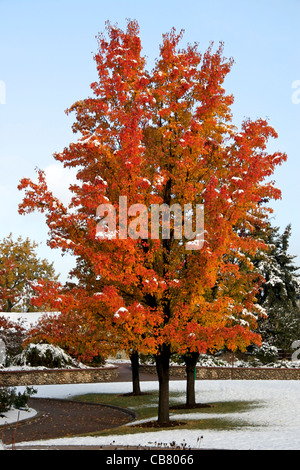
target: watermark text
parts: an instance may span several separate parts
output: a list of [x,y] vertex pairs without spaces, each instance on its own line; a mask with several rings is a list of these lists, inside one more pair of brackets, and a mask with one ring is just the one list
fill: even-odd
[[292,103],[297,105],[298,104],[300,103],[300,80],[296,80],[292,82],[292,88],[295,89],[295,90],[292,95]]
[[134,204],[127,207],[127,196],[120,196],[118,210],[111,204],[102,204],[97,207],[97,217],[101,219],[98,223],[96,229],[96,237],[100,240],[125,239],[129,238],[134,239],[166,239],[185,240],[185,248],[188,250],[198,250],[202,248],[204,241],[204,204],[198,204],[194,206],[189,203],[182,206],[176,202],[170,206],[166,204],[153,204],[148,207],[143,204]]
[[2,80],[0,80],[0,104],[6,104],[6,85],[4,81]]

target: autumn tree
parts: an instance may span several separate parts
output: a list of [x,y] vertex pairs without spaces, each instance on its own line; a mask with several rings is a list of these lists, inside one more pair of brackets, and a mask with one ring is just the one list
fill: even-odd
[[[223,57],[223,44],[213,51],[213,43],[203,55],[196,44],[180,49],[183,33],[177,34],[174,29],[163,37],[159,56],[152,71],[146,71],[146,59],[142,56],[138,23],[129,20],[126,31],[107,23],[106,34],[100,34],[95,58],[99,79],[91,85],[93,97],[78,101],[68,111],[76,114],[73,130],[82,136],[54,157],[67,168],[77,168],[77,184],[70,186],[74,196],[69,206],[65,206],[48,189],[44,173],[39,169],[37,182],[24,178],[19,187],[26,191],[19,213],[39,210],[45,214],[50,233],[49,246],[73,253],[78,262],[72,273],[82,291],[83,298],[101,293],[94,308],[106,314],[108,333],[139,352],[154,354],[159,383],[158,423],[169,424],[169,363],[172,352],[187,355],[227,347],[231,349],[244,348],[252,342],[259,342],[259,337],[253,331],[256,325],[255,308],[256,285],[252,286],[247,255],[264,249],[264,243],[251,236],[253,218],[263,223],[269,213],[265,200],[280,197],[280,191],[266,180],[287,156],[278,152],[269,155],[267,148],[268,139],[277,137],[275,130],[264,120],[244,120],[239,131],[232,123],[231,108],[233,97],[226,94],[222,85],[234,62]],[[204,207],[205,239],[190,224],[199,207]],[[166,230],[158,213],[166,211],[170,229]],[[173,209],[181,209],[181,234]],[[230,288],[230,280],[239,281]]]
[[31,303],[31,298],[34,293],[33,284],[40,279],[49,280],[49,281],[57,279],[53,265],[46,260],[38,258],[36,251],[38,244],[27,239],[23,240],[21,236],[14,241],[11,234],[0,242],[0,308],[2,311],[9,312],[13,310],[18,310],[29,311],[33,310]]

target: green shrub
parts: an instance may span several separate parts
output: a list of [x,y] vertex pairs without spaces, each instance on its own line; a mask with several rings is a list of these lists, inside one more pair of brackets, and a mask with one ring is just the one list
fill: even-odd
[[8,387],[0,387],[0,413],[6,412],[12,408],[22,409],[27,408],[28,400],[33,394],[38,392],[31,387],[27,387],[23,393],[20,392],[16,393],[16,388]]
[[269,344],[265,342],[263,342],[261,346],[261,347],[254,346],[253,351],[253,356],[257,359],[263,364],[267,364],[276,362],[278,359],[278,350],[276,347]]
[[8,387],[1,387],[0,390],[0,412],[4,412],[9,410],[13,405],[14,389],[12,389]]
[[15,394],[14,399],[13,406],[18,409],[23,409],[27,407],[29,398],[34,394],[37,393],[37,390],[33,389],[33,387],[26,387],[25,391],[22,393],[18,392],[18,394]]
[[55,368],[78,367],[78,362],[76,361],[63,351],[60,347],[49,344],[36,344],[30,343],[24,350],[21,354],[15,356],[12,362],[13,365],[22,366],[38,367]]

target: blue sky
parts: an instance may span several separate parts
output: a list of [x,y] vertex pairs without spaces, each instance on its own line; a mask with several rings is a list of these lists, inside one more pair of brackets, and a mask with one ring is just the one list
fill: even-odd
[[93,56],[97,49],[96,34],[104,30],[106,19],[126,28],[126,18],[135,19],[139,22],[144,55],[148,57],[148,68],[151,69],[158,54],[162,36],[174,26],[178,30],[185,29],[184,42],[198,42],[200,51],[205,51],[211,41],[224,41],[224,55],[234,59],[235,63],[225,83],[226,91],[234,94],[233,123],[239,125],[244,118],[267,118],[280,137],[269,144],[270,151],[280,150],[288,153],[288,161],[276,171],[274,178],[282,191],[282,200],[271,205],[274,209],[274,224],[284,229],[287,224],[292,223],[290,253],[298,256],[296,263],[300,264],[300,214],[299,205],[300,193],[299,176],[300,172],[299,145],[300,117],[300,36],[299,28],[300,0],[205,1],[201,0],[153,0],[147,2],[143,0],[0,0],[0,199],[0,239],[8,235],[27,237],[39,243],[38,254],[54,262],[63,282],[74,261],[68,256],[61,258],[60,253],[46,246],[47,227],[41,214],[19,216],[17,210],[23,195],[16,189],[21,177],[35,177],[35,166],[47,170],[50,187],[63,199],[66,195],[66,186],[73,176],[61,171],[53,158],[53,153],[61,150],[78,137],[70,130],[74,116],[67,116],[63,111],[77,100],[91,95],[90,84],[97,79]]

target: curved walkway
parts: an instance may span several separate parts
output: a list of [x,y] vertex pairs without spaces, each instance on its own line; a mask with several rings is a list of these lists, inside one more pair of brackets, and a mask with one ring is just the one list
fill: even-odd
[[[28,402],[28,406],[37,411],[37,415],[33,418],[21,421],[16,425],[16,423],[0,427],[0,438],[5,446],[14,446],[14,444],[23,443],[46,439],[53,439],[91,433],[120,426],[133,420],[136,417],[132,411],[106,405],[78,402],[62,399],[38,398],[30,398]],[[124,382],[131,381],[131,367],[129,363],[118,363],[118,382]],[[156,378],[155,374],[140,373],[140,381],[155,380]]]
[[68,437],[81,434],[91,433],[120,426],[134,419],[134,414],[128,410],[104,405],[74,402],[68,400],[35,398],[31,398],[28,403],[29,407],[33,408],[38,412],[36,416],[28,420],[21,421],[17,424],[7,425],[2,426],[0,430],[2,442],[6,445],[12,445],[13,443],[33,441],[45,439]]

